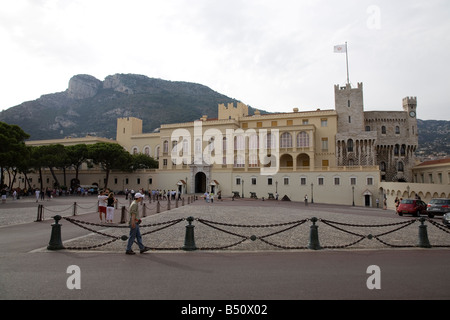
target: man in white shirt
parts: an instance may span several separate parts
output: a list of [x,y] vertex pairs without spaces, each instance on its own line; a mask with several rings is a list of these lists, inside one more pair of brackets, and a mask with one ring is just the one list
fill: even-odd
[[105,222],[106,220],[106,214],[107,208],[106,210],[107,205],[106,201],[108,197],[105,193],[104,191],[101,191],[98,197],[98,209],[100,221],[102,222],[102,214],[104,214],[105,218]]

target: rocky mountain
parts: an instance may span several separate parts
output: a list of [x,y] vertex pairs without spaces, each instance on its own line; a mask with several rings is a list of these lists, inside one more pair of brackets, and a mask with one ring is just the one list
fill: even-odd
[[0,120],[9,124],[17,124],[26,132],[31,135],[30,140],[54,139],[68,137],[82,137],[90,135],[115,139],[117,118],[133,116],[142,119],[144,132],[151,132],[164,124],[192,121],[200,118],[204,115],[211,117],[217,117],[219,103],[228,103],[237,101],[202,85],[193,83],[167,81],[134,74],[116,74],[106,77],[103,82],[90,75],[76,75],[70,79],[68,89],[63,92],[43,95],[37,100],[25,102],[19,105],[0,112]]
[[419,147],[417,153],[418,157],[422,160],[429,160],[440,159],[445,158],[450,156],[450,121],[442,120],[418,120],[419,140]]
[[[76,75],[70,79],[68,89],[63,92],[43,95],[37,100],[25,102],[19,105],[0,112],[0,120],[9,124],[17,124],[26,132],[31,135],[30,140],[54,139],[68,137],[83,137],[90,135],[115,139],[117,118],[133,116],[142,119],[144,132],[152,132],[163,124],[193,121],[207,114],[209,118],[217,117],[218,109],[218,104],[238,101],[199,84],[184,82],[174,82],[133,74],[116,74],[106,77],[103,82],[90,75]],[[450,156],[450,121],[440,120],[418,120],[419,140],[419,146],[417,154],[422,160],[446,157]],[[249,111],[253,115],[253,110],[250,106]]]

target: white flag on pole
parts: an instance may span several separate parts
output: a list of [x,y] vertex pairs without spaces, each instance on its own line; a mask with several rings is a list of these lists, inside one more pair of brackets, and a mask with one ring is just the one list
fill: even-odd
[[338,45],[334,46],[334,53],[346,53],[347,51],[346,44],[342,44],[344,45]]

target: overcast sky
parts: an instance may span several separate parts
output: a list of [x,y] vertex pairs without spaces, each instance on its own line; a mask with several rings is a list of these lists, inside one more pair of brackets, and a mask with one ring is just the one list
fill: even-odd
[[345,54],[334,53],[333,46],[348,43],[350,82],[355,88],[360,81],[364,83],[365,110],[402,110],[402,99],[407,96],[418,96],[418,118],[423,119],[450,119],[450,0],[339,0],[126,0],[0,0],[0,89],[0,111],[43,95],[66,90],[71,77],[77,74],[89,74],[103,81],[106,76],[118,73],[133,73],[166,80],[195,82],[205,85],[216,91],[241,101],[253,107],[273,112],[291,112],[295,106],[301,110],[334,109],[334,84],[345,85],[347,79]]

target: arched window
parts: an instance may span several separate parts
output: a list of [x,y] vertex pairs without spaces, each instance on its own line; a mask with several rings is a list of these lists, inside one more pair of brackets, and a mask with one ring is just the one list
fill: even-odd
[[245,139],[244,135],[238,135],[234,137],[234,149],[237,150],[245,150]]
[[351,139],[349,139],[347,143],[347,146],[348,152],[353,152],[353,148],[354,148],[353,144],[353,140]]
[[401,146],[400,153],[401,156],[405,156],[406,154],[406,145],[402,144],[404,145]]
[[272,149],[276,148],[276,140],[275,142],[276,136],[271,133],[269,133],[266,135],[265,148],[266,149]]
[[404,166],[403,162],[399,161],[398,164],[398,172],[404,172]]
[[259,147],[258,135],[256,134],[251,134],[249,138],[249,150],[257,150]]
[[394,156],[398,156],[399,154],[399,146],[397,143],[394,148]]
[[163,153],[168,153],[169,143],[166,139],[163,144]]
[[297,136],[297,147],[302,148],[309,147],[310,145],[310,141],[309,134],[305,132],[300,132]]
[[286,132],[281,135],[281,148],[292,148],[292,137],[290,133]]

